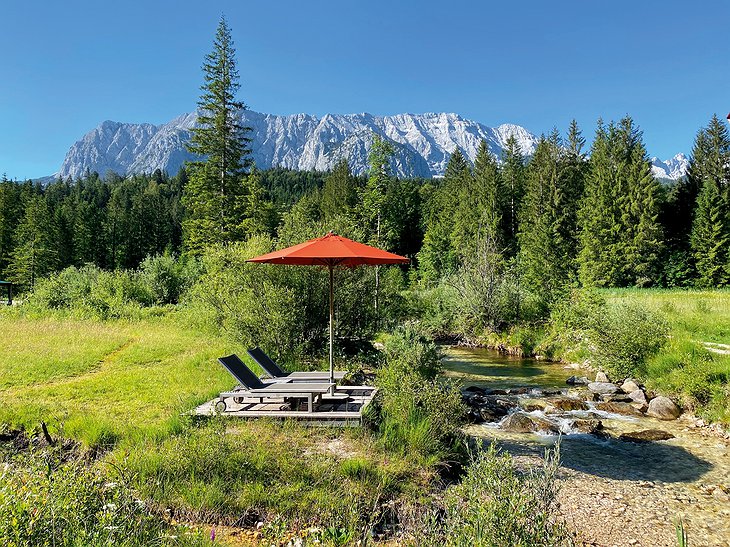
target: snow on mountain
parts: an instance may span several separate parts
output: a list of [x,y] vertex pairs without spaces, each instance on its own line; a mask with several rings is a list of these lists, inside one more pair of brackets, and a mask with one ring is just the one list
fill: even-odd
[[680,153],[674,156],[673,158],[663,161],[655,157],[651,158],[652,172],[655,177],[662,179],[678,180],[687,174],[689,164],[689,160],[684,154]]
[[[244,124],[252,128],[252,157],[259,168],[278,166],[303,170],[328,170],[341,158],[347,158],[354,173],[364,173],[367,169],[367,156],[371,146],[373,132],[391,141],[395,150],[393,168],[399,176],[431,176],[443,174],[450,155],[457,146],[473,161],[481,139],[486,140],[490,151],[499,157],[508,137],[514,134],[524,155],[533,155],[538,138],[520,126],[506,124],[491,128],[451,113],[401,114],[390,116],[374,116],[370,114],[326,115],[321,118],[305,114],[282,116],[245,111],[242,116]],[[196,113],[188,113],[159,126],[148,124],[129,124],[106,121],[75,143],[68,152],[59,172],[62,177],[80,177],[87,169],[103,175],[110,170],[120,174],[148,173],[161,169],[173,175],[191,156],[183,147],[197,121]]]

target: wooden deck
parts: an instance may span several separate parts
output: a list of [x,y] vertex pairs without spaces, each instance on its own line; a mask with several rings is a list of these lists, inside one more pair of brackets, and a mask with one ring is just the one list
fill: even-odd
[[307,405],[306,401],[285,402],[284,399],[268,399],[261,403],[258,398],[240,398],[236,401],[232,398],[226,399],[226,410],[218,413],[215,408],[218,398],[214,399],[201,405],[194,410],[193,414],[199,416],[212,416],[219,415],[223,417],[238,418],[258,418],[295,419],[311,425],[328,425],[332,426],[351,425],[361,425],[363,411],[374,399],[377,389],[370,386],[337,386],[334,398],[329,398],[325,395],[320,402],[316,403],[313,412],[306,412]]

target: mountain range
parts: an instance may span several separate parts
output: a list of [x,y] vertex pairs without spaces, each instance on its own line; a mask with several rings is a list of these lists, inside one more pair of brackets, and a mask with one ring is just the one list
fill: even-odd
[[[264,169],[277,166],[300,170],[328,170],[341,158],[347,159],[353,172],[359,174],[367,171],[367,157],[375,133],[391,142],[395,150],[392,167],[399,176],[433,177],[443,175],[449,156],[457,146],[473,161],[481,140],[485,140],[491,152],[499,158],[508,138],[514,135],[523,154],[529,156],[534,153],[538,138],[520,125],[504,124],[493,128],[451,113],[401,114],[390,116],[375,116],[367,113],[343,115],[328,114],[321,117],[306,114],[274,115],[247,110],[242,113],[243,124],[251,128],[252,156],[257,167]],[[178,117],[162,125],[125,123],[106,121],[85,135],[70,148],[59,171],[55,176],[79,178],[88,170],[104,174],[110,170],[119,174],[150,173],[159,169],[174,175],[187,160],[194,159],[184,146],[197,122],[197,114],[193,112]],[[680,178],[686,171],[687,160],[682,153],[665,162],[652,157],[652,169],[657,177],[669,179]]]

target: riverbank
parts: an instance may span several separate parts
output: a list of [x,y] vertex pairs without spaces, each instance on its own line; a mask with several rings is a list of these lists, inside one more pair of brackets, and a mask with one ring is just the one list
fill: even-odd
[[[584,412],[578,409],[549,411],[539,410],[544,402],[573,398],[577,401],[575,389],[565,384],[568,377],[582,372],[543,361],[506,356],[489,350],[457,348],[449,351],[445,362],[447,376],[460,378],[465,389],[478,388],[513,392],[522,404],[516,412],[534,408],[529,413],[535,420],[545,420],[564,429],[561,436],[545,431],[519,433],[505,430],[501,425],[509,412],[494,422],[470,425],[464,431],[473,438],[493,441],[527,467],[540,466],[543,450],[561,441],[560,494],[560,511],[581,545],[611,545],[676,546],[675,520],[683,517],[691,544],[724,547],[730,544],[730,441],[713,434],[712,430],[698,426],[697,420],[686,414],[673,421],[658,420],[647,415],[629,416],[593,409]],[[666,432],[668,439],[649,442],[631,442],[620,436],[646,430]],[[597,434],[587,434],[566,425],[571,419],[600,420],[601,427]]]
[[[555,311],[546,323],[517,325],[501,333],[488,333],[460,342],[465,347],[487,347],[515,357],[532,357],[598,372],[596,361],[595,329],[608,329],[611,325],[592,326],[595,321],[590,315],[602,317],[612,310],[623,308],[645,310],[651,321],[661,321],[666,329],[655,352],[646,351],[644,345],[653,343],[652,338],[633,331],[628,325],[633,318],[627,315],[625,332],[613,333],[608,345],[611,351],[622,351],[627,358],[641,364],[641,370],[612,379],[620,381],[631,375],[644,382],[649,390],[670,397],[687,412],[697,415],[708,423],[717,423],[730,428],[730,351],[724,348],[730,348],[730,290],[609,289],[596,292],[592,297],[581,296]],[[596,302],[605,301],[605,307],[596,309]],[[633,356],[648,353],[643,361]],[[620,328],[622,319],[619,315],[616,319]],[[637,323],[637,330],[641,331],[641,323]]]

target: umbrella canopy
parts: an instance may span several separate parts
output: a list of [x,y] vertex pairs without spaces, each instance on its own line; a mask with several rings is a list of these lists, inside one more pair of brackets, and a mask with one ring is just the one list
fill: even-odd
[[[334,303],[334,266],[353,267],[363,265],[407,264],[410,259],[357,242],[330,232],[325,236],[307,241],[303,243],[277,251],[249,259],[248,262],[290,265],[305,265],[326,266],[329,271],[329,301],[330,307],[329,330],[329,354],[330,382],[334,384],[333,329]],[[329,393],[334,396],[334,386]]]
[[343,266],[353,267],[363,265],[405,264],[409,262],[408,258],[384,251],[349,239],[330,232],[325,236],[307,241],[297,245],[250,259],[249,262],[297,265]]

